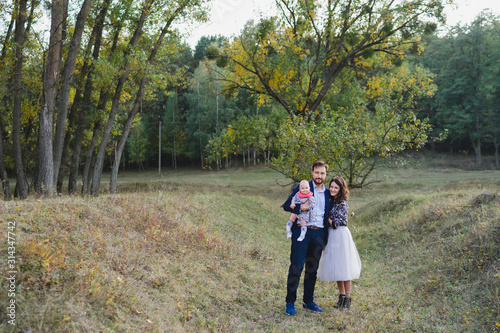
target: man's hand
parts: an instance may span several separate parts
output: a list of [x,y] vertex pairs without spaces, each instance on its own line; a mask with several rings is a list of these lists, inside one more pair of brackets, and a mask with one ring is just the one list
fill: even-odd
[[293,201],[290,205],[290,208],[293,209],[294,209],[296,205],[295,204]]
[[301,211],[307,211],[311,210],[309,208],[309,202],[307,202],[301,205]]

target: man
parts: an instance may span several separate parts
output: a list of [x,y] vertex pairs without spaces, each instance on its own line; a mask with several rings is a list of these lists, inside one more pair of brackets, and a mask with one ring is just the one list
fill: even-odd
[[[312,181],[308,182],[315,198],[316,203],[312,211],[313,215],[310,222],[307,223],[307,230],[306,237],[301,242],[297,241],[300,233],[300,228],[294,227],[292,231],[292,239],[290,259],[291,263],[289,268],[287,284],[286,309],[286,315],[296,315],[295,304],[297,296],[297,291],[302,271],[305,265],[303,307],[310,311],[319,313],[323,311],[314,301],[314,291],[319,263],[323,248],[326,243],[328,235],[328,214],[330,207],[330,194],[324,183],[329,165],[322,161],[316,161],[312,167]],[[309,210],[306,203],[291,210],[290,206],[294,195],[299,191],[299,186],[297,186],[282,207],[286,211],[297,214]]]

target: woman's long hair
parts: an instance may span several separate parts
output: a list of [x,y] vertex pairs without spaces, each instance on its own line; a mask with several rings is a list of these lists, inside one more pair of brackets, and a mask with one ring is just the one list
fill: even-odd
[[334,181],[339,187],[339,193],[335,196],[331,198],[332,202],[337,203],[339,203],[343,201],[347,201],[349,196],[349,189],[345,181],[342,177],[336,176],[331,180],[329,184],[329,189]]

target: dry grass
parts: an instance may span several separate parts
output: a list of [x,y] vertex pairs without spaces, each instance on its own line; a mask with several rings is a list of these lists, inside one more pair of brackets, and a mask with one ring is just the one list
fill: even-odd
[[[182,190],[168,192],[138,193],[92,198],[63,197],[45,200],[28,199],[22,202],[6,202],[2,207],[6,219],[17,223],[17,255],[19,266],[17,300],[17,326],[13,331],[30,329],[37,332],[74,331],[158,331],[244,331],[261,331],[260,318],[273,309],[274,315],[278,315],[278,305],[268,305],[273,300],[261,291],[274,289],[278,294],[283,277],[273,273],[273,262],[277,259],[282,260],[280,244],[269,245],[274,238],[281,238],[281,228],[259,237],[256,225],[283,224],[270,219],[281,211],[277,205],[270,205],[266,198],[218,193],[194,193]],[[2,326],[7,332],[6,314],[2,313]],[[1,294],[2,301],[7,301],[7,294]],[[235,200],[242,200],[239,206],[234,207]],[[219,206],[224,213],[218,213]]]
[[363,303],[373,307],[369,315],[377,317],[375,329],[381,327],[388,331],[439,332],[498,332],[500,327],[499,307],[500,301],[500,197],[498,188],[478,189],[465,186],[461,189],[441,191],[426,196],[418,195],[397,196],[364,206],[353,222],[358,226],[353,237],[369,241],[360,243],[358,249],[366,262],[364,272],[375,279],[360,279],[358,291]]
[[[31,330],[35,332],[275,332],[298,331],[337,332],[499,332],[500,225],[499,182],[457,181],[448,173],[449,182],[437,184],[432,172],[427,183],[423,169],[417,178],[407,169],[394,180],[390,169],[385,182],[366,189],[353,191],[350,210],[356,213],[349,223],[363,262],[362,277],[354,284],[352,309],[348,312],[339,312],[332,308],[337,295],[334,284],[321,282],[317,284],[316,300],[326,311],[319,316],[298,309],[297,317],[284,316],[285,281],[288,264],[289,243],[284,230],[287,215],[279,206],[287,196],[288,188],[281,188],[270,179],[281,177],[266,168],[228,172],[221,179],[213,172],[207,180],[204,173],[196,172],[171,177],[168,183],[155,181],[143,186],[142,192],[125,193],[124,184],[120,194],[85,198],[65,196],[51,199],[1,202],[1,213],[6,221],[16,221],[16,253],[18,265],[16,327],[8,325],[5,306],[0,309],[0,330],[10,332]],[[5,240],[0,246],[3,257],[7,257],[7,244]],[[9,299],[6,292],[1,292],[0,302],[6,305]],[[251,182],[261,175],[268,183]],[[4,278],[1,290],[9,288]]]

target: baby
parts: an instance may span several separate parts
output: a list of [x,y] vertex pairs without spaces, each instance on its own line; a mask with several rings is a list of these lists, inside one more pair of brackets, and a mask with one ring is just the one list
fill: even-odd
[[308,180],[302,180],[299,185],[299,190],[293,198],[291,203],[290,208],[294,209],[297,204],[301,205],[308,202],[308,211],[304,211],[297,215],[292,213],[289,218],[286,225],[287,237],[291,239],[292,235],[291,229],[295,220],[301,227],[301,232],[299,237],[296,241],[302,241],[305,237],[307,230],[306,224],[311,221],[312,215],[312,210],[315,204],[313,193],[310,190],[310,186]]

